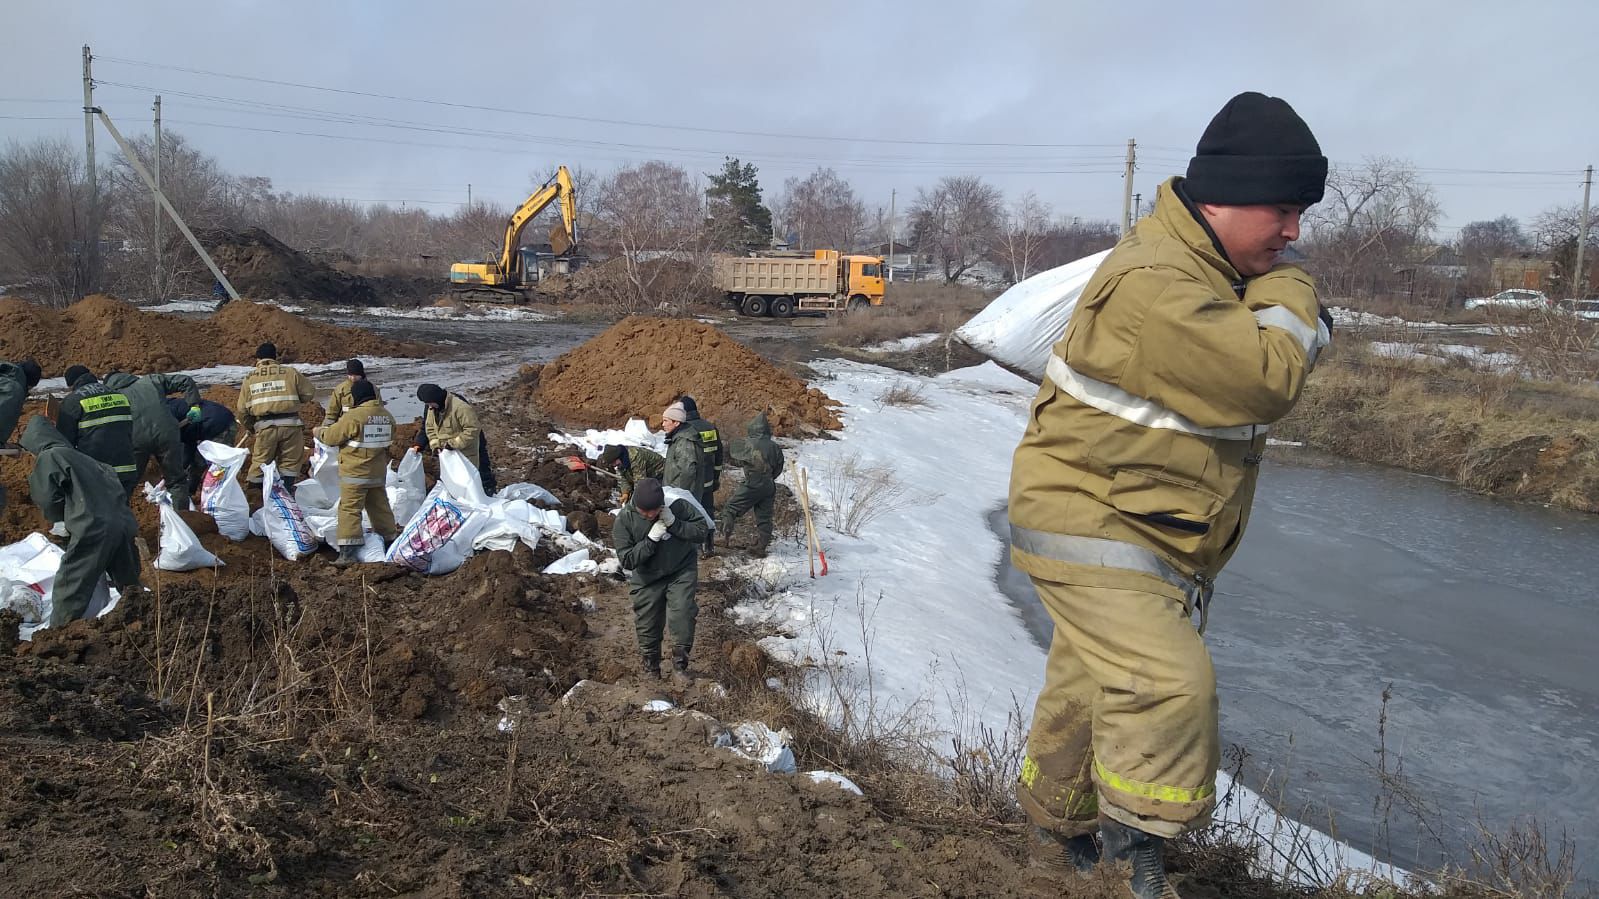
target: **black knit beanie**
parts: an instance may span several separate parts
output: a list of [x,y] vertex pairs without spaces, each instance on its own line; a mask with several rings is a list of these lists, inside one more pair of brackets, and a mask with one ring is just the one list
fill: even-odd
[[278,355],[278,350],[274,343],[270,342],[266,342],[259,345],[255,354],[255,359],[277,359]]
[[355,375],[365,378],[364,364],[360,359],[352,358],[346,361],[346,373]]
[[446,393],[438,384],[424,383],[417,388],[417,398],[427,404],[442,405],[446,398]]
[[75,364],[67,369],[64,374],[64,380],[68,387],[74,386],[80,378],[86,375],[92,376],[91,370],[85,366],[80,364]]
[[42,370],[38,363],[32,358],[28,358],[21,362],[19,366],[24,375],[25,381],[30,390],[37,385],[42,377]]
[[1329,163],[1308,126],[1284,99],[1247,91],[1234,97],[1215,115],[1197,144],[1196,155],[1191,159],[1183,186],[1192,202],[1225,205],[1289,204],[1307,206],[1322,200]]
[[683,394],[678,400],[682,405],[685,413],[690,421],[699,418],[699,414],[696,401],[691,395]]
[[661,508],[665,502],[664,491],[660,481],[654,478],[644,478],[637,482],[632,497],[635,507],[641,511],[649,511]]
[[352,383],[351,391],[353,402],[358,405],[376,399],[376,393],[375,388],[370,381],[363,378]]

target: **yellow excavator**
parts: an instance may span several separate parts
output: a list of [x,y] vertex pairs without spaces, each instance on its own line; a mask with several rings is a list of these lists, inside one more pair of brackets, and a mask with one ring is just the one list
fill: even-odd
[[505,303],[526,302],[539,278],[539,253],[520,247],[521,234],[528,223],[555,201],[560,201],[561,222],[551,229],[549,236],[555,270],[563,270],[571,265],[576,244],[576,201],[572,179],[567,168],[563,164],[554,175],[520,205],[508,220],[499,260],[457,262],[450,267],[451,292],[465,300]]

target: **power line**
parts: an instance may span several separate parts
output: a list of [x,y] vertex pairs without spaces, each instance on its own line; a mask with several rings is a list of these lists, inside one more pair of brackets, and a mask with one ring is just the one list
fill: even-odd
[[96,56],[98,61],[309,90],[483,112],[489,112],[604,125],[684,131],[699,133],[782,139],[908,145],[996,148],[1007,147],[1044,149],[1109,148],[1116,144],[1076,144],[952,141],[819,135],[718,128],[584,116],[500,107],[380,93],[160,64],[109,56]]

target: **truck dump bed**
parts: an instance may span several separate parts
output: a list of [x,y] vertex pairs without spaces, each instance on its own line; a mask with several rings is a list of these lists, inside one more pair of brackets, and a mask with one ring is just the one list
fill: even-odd
[[751,295],[833,295],[838,289],[838,262],[834,260],[799,258],[725,257],[718,260],[717,273],[717,287],[725,292]]

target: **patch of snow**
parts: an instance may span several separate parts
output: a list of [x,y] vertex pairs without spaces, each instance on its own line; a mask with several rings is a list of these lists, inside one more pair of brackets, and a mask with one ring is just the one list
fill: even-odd
[[371,317],[427,320],[442,320],[466,322],[503,321],[545,321],[557,317],[551,313],[513,306],[473,305],[459,307],[414,307],[406,308],[384,307],[334,307],[329,312],[341,315],[366,315]]
[[191,300],[170,301],[162,304],[138,307],[143,311],[161,313],[208,313],[215,312],[219,307],[220,303],[216,300]]
[[1519,366],[1519,358],[1511,353],[1490,351],[1480,346],[1451,344],[1379,341],[1370,342],[1371,353],[1384,358],[1433,362],[1444,361],[1451,357],[1462,359],[1475,366],[1501,372],[1515,371]]
[[542,573],[551,575],[595,573],[599,564],[589,558],[590,553],[586,547],[571,552],[547,566]]
[[912,351],[931,344],[939,340],[943,335],[936,332],[927,332],[871,345],[863,348],[865,352],[886,354]]
[[816,784],[833,784],[846,791],[859,796],[864,795],[858,786],[851,780],[842,774],[835,772],[819,770],[805,773]]
[[546,435],[549,440],[558,445],[569,444],[577,446],[583,450],[586,457],[591,460],[599,458],[605,445],[619,445],[643,447],[664,455],[666,448],[665,433],[651,431],[646,422],[640,419],[630,419],[623,429],[610,429],[606,430],[588,429],[582,435],[553,432]]

